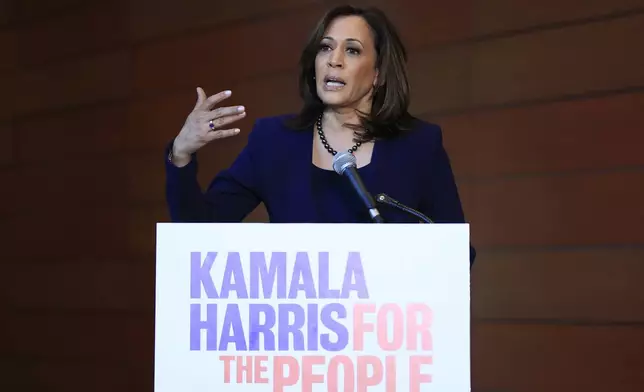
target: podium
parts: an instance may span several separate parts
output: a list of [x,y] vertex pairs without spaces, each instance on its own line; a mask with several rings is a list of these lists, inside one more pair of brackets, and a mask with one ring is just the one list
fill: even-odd
[[293,392],[300,391],[377,392],[470,391],[470,309],[469,226],[465,224],[364,224],[158,223],[157,228],[155,343],[155,392],[194,391]]

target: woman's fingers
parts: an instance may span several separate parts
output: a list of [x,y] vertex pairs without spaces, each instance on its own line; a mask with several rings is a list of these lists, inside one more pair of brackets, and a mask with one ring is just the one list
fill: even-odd
[[222,126],[231,122],[236,121],[244,117],[246,113],[244,106],[236,106],[234,107],[224,107],[213,110],[204,114],[204,119],[208,122],[212,121],[216,129]]
[[205,113],[205,118],[208,120],[212,120],[229,116],[232,116],[240,114],[245,113],[245,109],[244,106],[232,106],[228,107],[222,107]]
[[229,124],[242,119],[247,115],[243,106],[234,106],[213,108],[219,103],[231,96],[231,92],[227,90],[208,97],[205,92],[201,87],[197,87],[197,99],[194,109],[188,116],[181,130],[174,141],[174,151],[176,156],[188,156],[199,149],[212,140],[226,138],[239,134],[240,130],[236,128],[224,129]]
[[195,104],[195,106],[193,110],[197,110],[199,107],[203,105],[207,98],[207,97],[204,91],[201,87],[198,87],[197,90],[197,100]]
[[240,129],[236,128],[233,129],[217,130],[210,132],[206,135],[206,138],[208,142],[218,139],[221,139],[234,136],[240,133]]
[[202,88],[198,87],[197,92],[198,97],[193,114],[195,120],[203,125],[208,132],[201,136],[208,142],[219,139],[235,136],[241,131],[238,128],[222,129],[221,128],[244,118],[246,114],[244,106],[214,107],[218,104],[232,95],[230,90],[223,91],[208,97]]
[[194,108],[196,109],[206,111],[210,110],[216,105],[226,99],[230,97],[232,93],[228,90],[226,90],[213,95],[209,97],[204,99],[199,105]]
[[[215,131],[225,126],[242,119],[246,116],[246,112],[242,112],[237,114],[225,116],[226,117],[220,117],[209,120],[205,123],[210,131]],[[212,120],[212,125],[210,124]]]

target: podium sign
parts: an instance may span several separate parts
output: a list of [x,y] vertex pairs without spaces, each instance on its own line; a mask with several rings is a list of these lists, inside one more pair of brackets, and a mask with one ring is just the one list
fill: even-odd
[[182,224],[160,223],[157,227],[156,317],[155,346],[155,392],[195,391],[294,392],[304,391],[372,392],[470,391],[469,225],[463,224]]

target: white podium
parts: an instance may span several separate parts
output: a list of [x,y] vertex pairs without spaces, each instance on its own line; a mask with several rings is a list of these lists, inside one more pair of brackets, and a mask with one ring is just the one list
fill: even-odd
[[198,224],[158,223],[157,229],[156,314],[155,337],[155,392],[195,391],[292,392],[419,392],[423,391],[470,392],[470,319],[469,228],[467,224]]

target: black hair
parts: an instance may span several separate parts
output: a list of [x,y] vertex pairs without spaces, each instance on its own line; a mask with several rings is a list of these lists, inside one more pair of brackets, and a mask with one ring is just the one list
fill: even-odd
[[393,137],[411,128],[414,118],[408,113],[409,101],[409,85],[406,65],[407,53],[395,27],[381,10],[375,7],[361,8],[345,5],[331,9],[323,16],[313,31],[301,55],[299,63],[299,92],[303,102],[303,106],[298,114],[287,121],[287,125],[296,129],[310,129],[326,107],[317,95],[315,76],[315,61],[320,48],[320,43],[328,27],[336,18],[346,16],[360,16],[367,22],[373,35],[377,57],[376,67],[379,71],[377,84],[376,84],[370,113],[359,112],[360,124],[344,124],[355,131],[355,141],[367,142],[376,139]]

